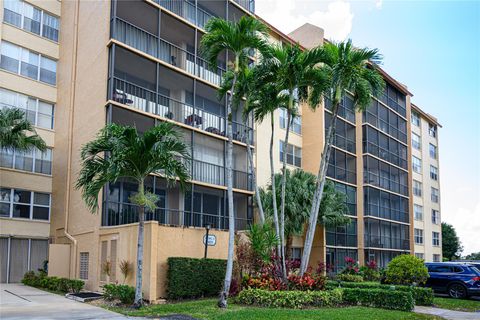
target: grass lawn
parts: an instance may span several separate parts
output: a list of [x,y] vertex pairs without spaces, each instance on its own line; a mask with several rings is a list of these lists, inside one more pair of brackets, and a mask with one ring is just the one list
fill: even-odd
[[480,311],[480,301],[476,300],[457,299],[438,297],[434,297],[434,306],[440,308],[459,311],[466,311],[473,312]]
[[161,316],[173,314],[186,314],[199,319],[214,319],[218,320],[229,319],[270,319],[281,320],[304,319],[325,319],[334,320],[338,319],[359,320],[381,320],[385,319],[394,320],[398,319],[407,320],[443,319],[438,317],[413,313],[361,307],[332,308],[300,310],[259,308],[240,306],[241,305],[230,304],[228,310],[221,310],[217,308],[215,299],[206,299],[193,301],[161,305],[153,305],[137,310],[115,307],[108,309],[130,316]]

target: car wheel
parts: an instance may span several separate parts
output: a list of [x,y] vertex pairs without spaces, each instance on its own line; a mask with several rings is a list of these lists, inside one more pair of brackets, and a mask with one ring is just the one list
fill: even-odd
[[448,293],[451,298],[462,299],[467,297],[467,291],[465,287],[461,284],[457,283],[453,283],[455,284],[451,284],[448,288]]

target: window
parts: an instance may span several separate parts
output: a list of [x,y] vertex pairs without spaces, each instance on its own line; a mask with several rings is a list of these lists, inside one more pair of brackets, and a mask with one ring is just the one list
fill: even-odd
[[363,147],[364,153],[369,153],[374,155],[382,159],[398,166],[406,170],[408,166],[407,161],[407,147],[403,144],[381,132],[369,126],[363,126]]
[[432,223],[435,224],[440,224],[440,214],[438,210],[432,209]]
[[51,203],[51,195],[47,193],[43,193],[17,189],[4,188],[0,187],[0,216],[14,218],[19,218],[37,220],[49,220]]
[[[445,265],[430,265],[428,266],[428,270],[429,272],[442,273],[451,273],[452,271],[452,270],[451,266]],[[438,260],[437,262],[439,262]]]
[[420,118],[418,113],[412,110],[411,115],[411,120],[412,124],[418,127],[420,126]]
[[409,203],[407,198],[387,192],[371,187],[364,187],[364,216],[372,216],[386,219],[409,223]]
[[409,250],[410,245],[409,236],[409,227],[410,226],[387,221],[383,221],[376,219],[368,218],[364,220],[365,240],[365,247],[406,250]]
[[385,162],[369,156],[364,156],[364,183],[370,184],[381,188],[407,196],[409,191],[408,188],[408,173],[405,171],[389,164]]
[[424,254],[422,253],[415,253],[415,258],[416,256],[419,260],[420,259],[424,260]]
[[80,252],[80,257],[79,262],[80,266],[79,271],[79,275],[80,279],[84,280],[88,280],[89,272],[89,252]]
[[363,114],[363,121],[370,124],[396,139],[397,139],[404,143],[407,143],[407,131],[406,120],[387,108],[383,104],[378,102],[377,100],[373,99],[371,104]]
[[440,254],[433,254],[433,262],[440,262]]
[[422,149],[421,148],[421,141],[420,136],[412,132],[412,147],[418,150]]
[[[294,118],[292,120],[291,118],[290,131],[291,131],[298,134],[301,134],[301,127],[302,123],[300,114]],[[284,108],[280,108],[280,126],[282,129],[286,129],[287,125],[287,118],[288,118],[286,109]]]
[[438,171],[437,167],[436,167],[432,165],[430,165],[430,178],[433,180],[437,181],[438,179]]
[[432,187],[431,190],[431,201],[435,203],[438,203],[439,201],[439,190],[435,188]]
[[296,260],[300,260],[302,256],[302,248],[296,247],[292,247],[291,250],[291,259]]
[[357,220],[353,218],[348,225],[333,227],[326,227],[326,243],[327,245],[347,247],[357,247]]
[[432,144],[429,144],[429,152],[430,156],[432,159],[436,159],[437,157],[437,147]]
[[421,197],[422,195],[422,183],[416,180],[413,180],[413,194],[416,196]]
[[424,220],[423,219],[423,207],[419,205],[415,204],[414,205],[414,219],[420,221]]
[[[355,127],[349,123],[337,117],[335,123],[335,133],[333,143],[335,146],[350,152],[355,153],[356,148],[355,135]],[[325,111],[324,116],[325,114],[325,138],[328,134],[328,128],[331,122],[332,117],[329,112]]]
[[354,216],[356,215],[356,188],[342,183],[336,182],[334,182],[335,188],[336,190],[345,194],[345,203],[348,209],[348,214]]
[[58,43],[59,23],[59,19],[56,17],[25,2],[17,0],[8,0],[4,2],[4,20],[5,22],[27,31],[41,36],[54,41]]
[[53,85],[56,85],[56,66],[57,62],[41,55],[5,41],[2,41],[1,45],[0,68],[12,72],[22,75],[29,78]]
[[414,230],[414,234],[415,244],[417,244],[422,245],[423,243],[423,231],[424,230],[415,228]]
[[439,232],[432,232],[432,245],[435,246],[440,246],[440,236]]
[[421,173],[421,169],[422,165],[421,163],[421,159],[418,158],[414,156],[412,156],[412,167],[414,172]]
[[[345,94],[342,98],[338,112],[338,116],[343,118],[350,122],[355,123],[355,106],[353,100],[353,96],[352,98],[349,94]],[[332,110],[332,103],[330,99],[326,98],[325,101],[325,109],[326,109],[330,111]]]
[[[290,144],[288,144],[287,147],[287,156],[286,154],[287,159],[286,163],[293,166],[300,167],[301,167],[302,159],[301,148]],[[284,142],[280,140],[280,160],[282,163],[283,159],[283,152]]]
[[430,136],[435,138],[437,133],[437,126],[429,123],[429,134]]
[[44,153],[37,149],[28,151],[20,151],[14,150],[14,151],[2,149],[0,152],[0,167],[13,168],[19,170],[39,173],[44,174],[51,175],[52,161],[52,149],[47,149]]
[[336,149],[332,149],[331,154],[329,159],[329,163],[327,171],[327,176],[339,180],[354,184],[356,183],[356,157]]

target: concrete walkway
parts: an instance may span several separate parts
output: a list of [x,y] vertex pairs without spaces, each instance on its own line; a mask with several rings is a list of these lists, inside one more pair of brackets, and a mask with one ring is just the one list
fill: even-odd
[[84,303],[73,301],[62,296],[50,293],[20,284],[0,284],[0,319],[5,320],[17,320],[32,319],[36,320],[59,319],[78,320],[97,319],[120,320],[133,319],[110,311]]
[[418,313],[434,315],[450,320],[480,320],[480,312],[467,312],[455,311],[444,309],[431,307],[419,306],[415,306],[414,312]]

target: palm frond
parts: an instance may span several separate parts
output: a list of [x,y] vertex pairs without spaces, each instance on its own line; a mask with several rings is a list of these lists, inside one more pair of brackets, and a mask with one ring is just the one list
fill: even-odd
[[0,111],[0,149],[8,150],[29,151],[36,148],[42,151],[46,151],[47,147],[43,139],[37,135],[36,131],[31,123],[26,118],[25,114],[22,110],[15,108],[2,108]]

